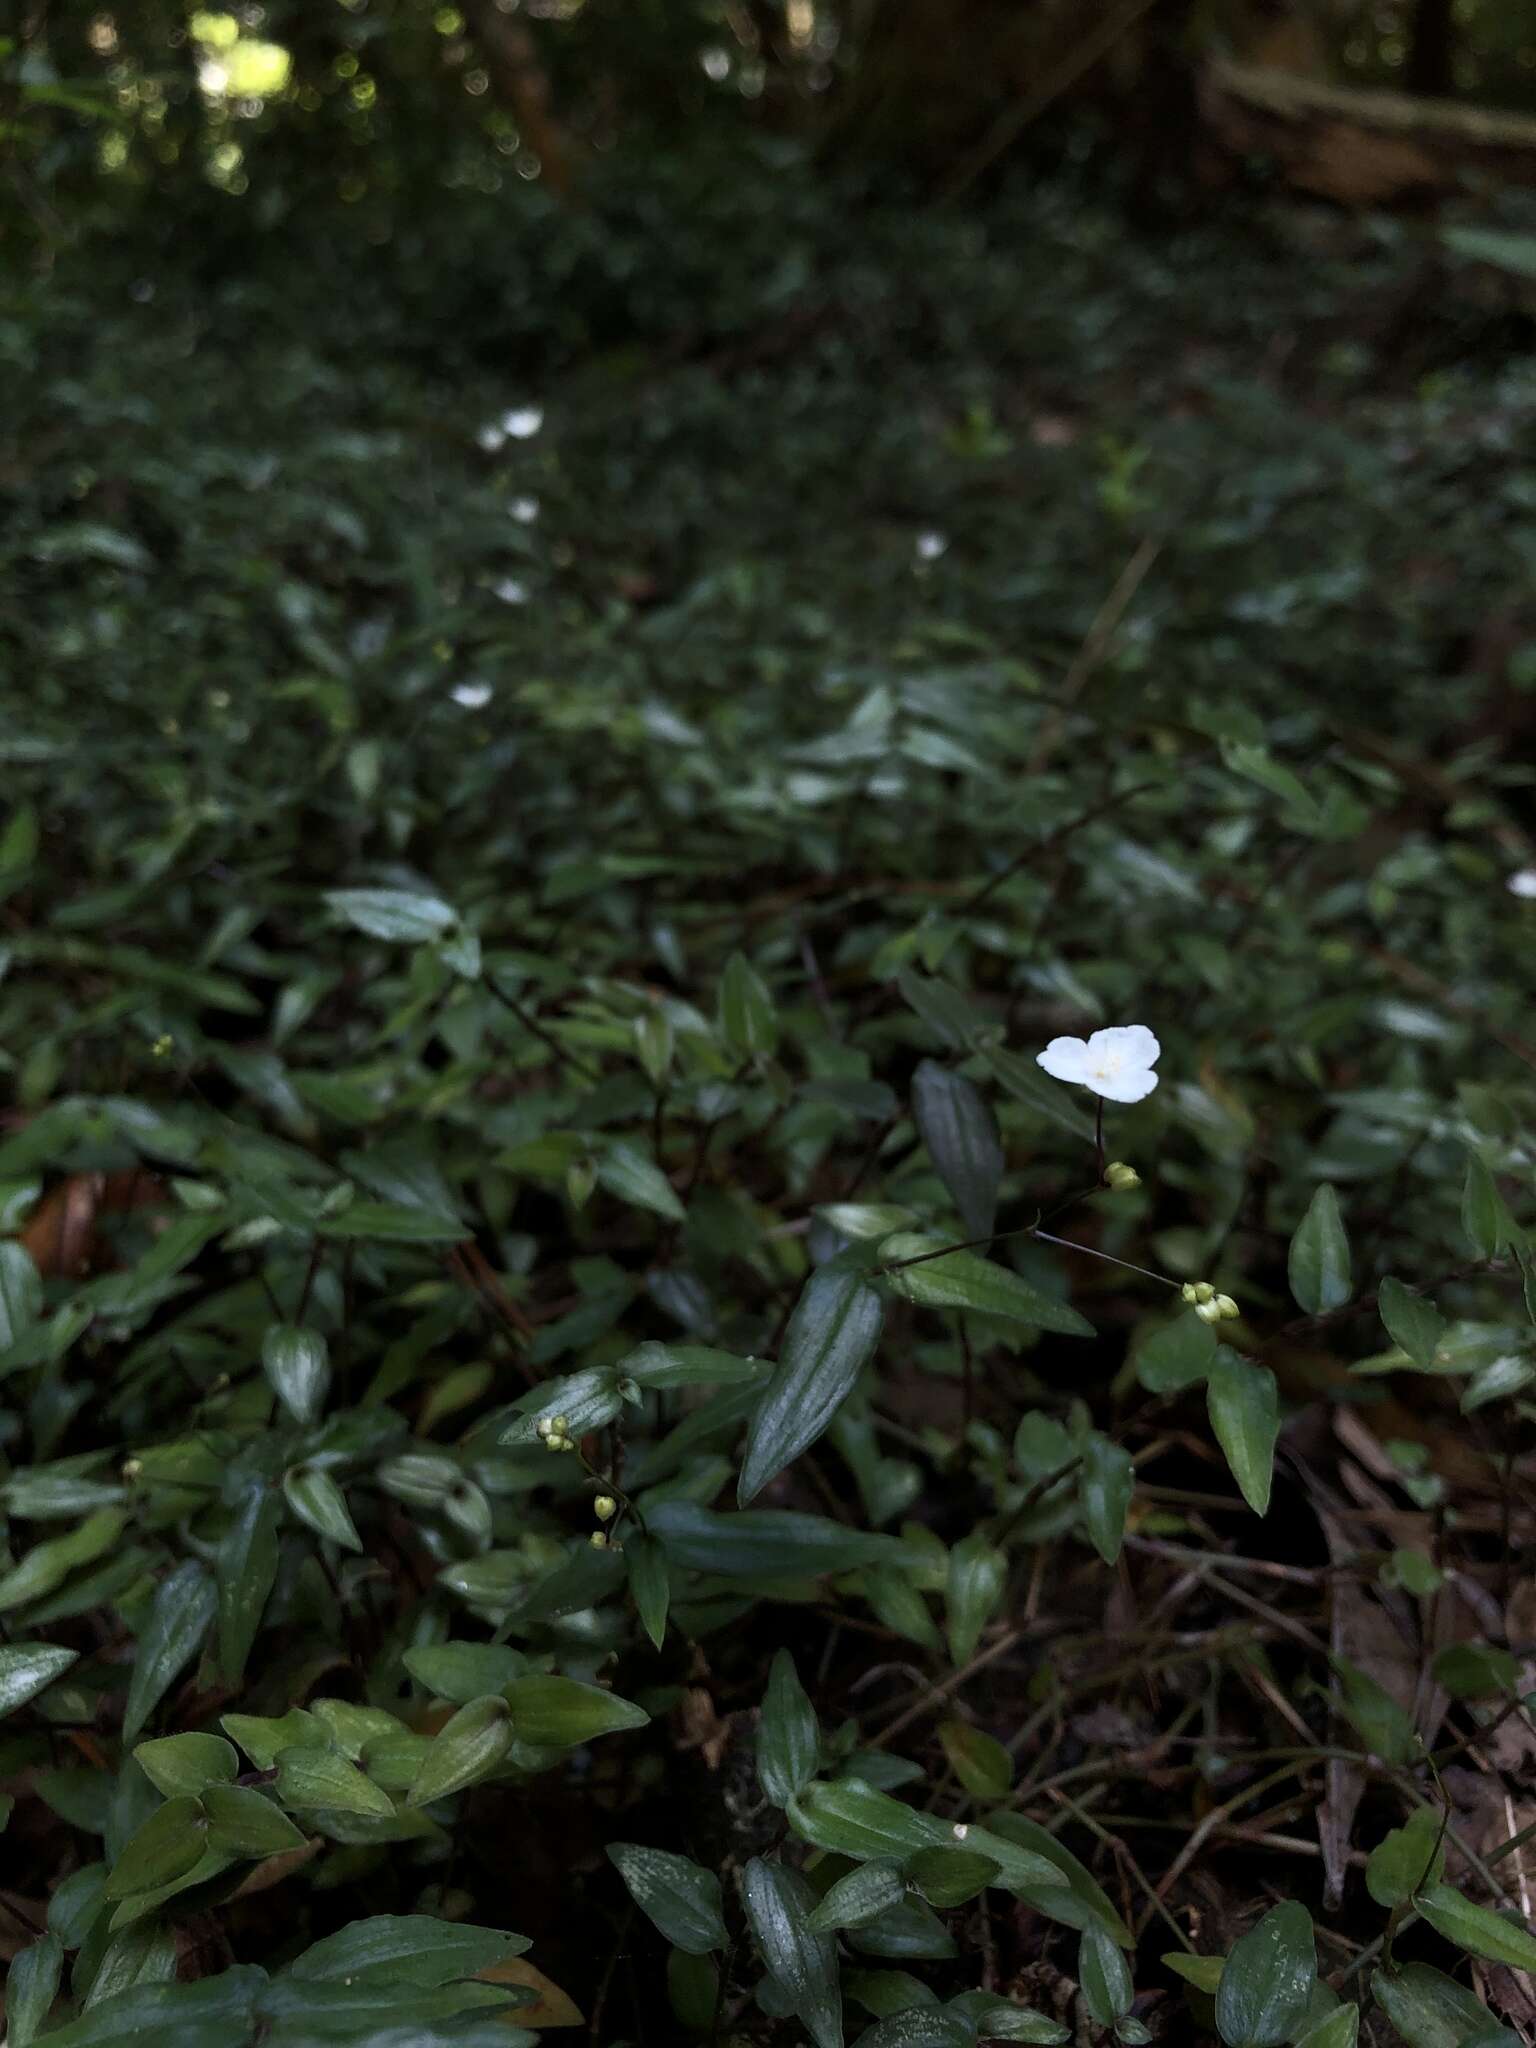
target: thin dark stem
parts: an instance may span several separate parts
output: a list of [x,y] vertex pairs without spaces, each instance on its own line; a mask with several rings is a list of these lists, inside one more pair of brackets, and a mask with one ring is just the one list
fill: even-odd
[[1033,1507],[1060,1483],[1071,1476],[1083,1462],[1081,1456],[1075,1456],[1052,1471],[1043,1475],[1030,1486],[1023,1497],[991,1539],[996,1548],[1002,1549],[1010,1535]]
[[594,1083],[600,1078],[598,1071],[564,1046],[532,1013],[500,987],[493,975],[487,973],[483,978],[483,985],[517,1020],[527,1031],[545,1045],[560,1065],[568,1068],[582,1079]]
[[323,1253],[323,1240],[317,1236],[313,1242],[294,1319],[299,1326],[304,1324]]
[[1035,1227],[1028,1233],[1040,1241],[1057,1245],[1121,1267],[1158,1282],[1175,1290],[1182,1284],[1175,1280],[1087,1245],[1053,1235]]
[[1083,826],[1112,811],[1116,811],[1140,795],[1168,787],[1164,778],[1144,780],[1128,789],[1113,793],[1080,812],[1040,840],[1032,843],[958,905],[953,914],[961,919],[973,914],[1001,887],[1030,862],[1068,839]]
[[719,2038],[731,1976],[734,1970],[741,1946],[741,1936],[739,1932],[733,1937],[725,1957],[719,1968],[716,1995],[709,2035],[709,2048],[716,2048]]

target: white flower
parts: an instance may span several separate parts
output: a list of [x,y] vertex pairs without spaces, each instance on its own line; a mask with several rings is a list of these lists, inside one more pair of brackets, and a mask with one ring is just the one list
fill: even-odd
[[492,686],[483,682],[470,681],[454,685],[450,692],[453,701],[461,707],[472,710],[484,708],[491,700],[493,693]]
[[947,551],[949,544],[948,538],[941,532],[934,530],[927,530],[917,536],[915,542],[915,551],[920,561],[928,562],[937,560]]
[[493,453],[501,448],[507,436],[501,428],[493,424],[489,424],[478,430],[476,437],[478,446],[486,453]]
[[501,430],[505,436],[515,439],[528,439],[537,435],[541,429],[544,417],[543,410],[540,406],[530,405],[511,409],[504,414],[499,422]]
[[1123,1103],[1139,1102],[1156,1088],[1158,1077],[1151,1069],[1161,1054],[1158,1039],[1146,1026],[1133,1025],[1096,1030],[1087,1041],[1072,1036],[1055,1037],[1037,1057],[1037,1063],[1054,1078],[1086,1086],[1105,1099]]
[[529,596],[528,585],[519,579],[508,577],[500,580],[492,586],[494,594],[501,602],[511,605],[519,605],[527,602]]
[[520,523],[529,524],[537,520],[540,512],[540,503],[537,497],[529,495],[514,497],[508,508],[512,518]]
[[1521,899],[1536,899],[1536,868],[1524,868],[1513,873],[1507,878],[1506,887],[1510,893]]

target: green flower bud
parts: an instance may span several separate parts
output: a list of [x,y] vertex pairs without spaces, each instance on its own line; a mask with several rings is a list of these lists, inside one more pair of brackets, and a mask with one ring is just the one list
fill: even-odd
[[1215,1298],[1215,1305],[1223,1319],[1237,1319],[1242,1313],[1237,1303],[1227,1294],[1218,1294]]
[[605,1522],[611,1519],[617,1510],[617,1502],[613,1496],[601,1493],[593,1502],[594,1514],[599,1521]]
[[591,1533],[589,1540],[592,1548],[600,1550],[607,1548],[608,1540],[606,1533],[601,1530],[596,1530]]
[[1194,1284],[1186,1282],[1180,1288],[1181,1299],[1186,1303],[1192,1305],[1196,1303],[1199,1298]]
[[1198,1303],[1195,1308],[1195,1314],[1202,1320],[1212,1324],[1222,1319],[1222,1313],[1215,1299]]
[[1195,1284],[1195,1298],[1198,1303],[1205,1304],[1211,1302],[1215,1296],[1215,1289],[1212,1283],[1203,1281]]
[[1130,1191],[1141,1185],[1140,1176],[1132,1166],[1122,1161],[1113,1161],[1105,1168],[1104,1177],[1105,1182],[1112,1191],[1121,1192]]

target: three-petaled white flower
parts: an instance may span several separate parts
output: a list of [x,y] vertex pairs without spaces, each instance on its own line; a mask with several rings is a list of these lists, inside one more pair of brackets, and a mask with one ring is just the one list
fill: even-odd
[[1507,877],[1506,886],[1509,892],[1519,898],[1526,899],[1536,899],[1536,868],[1525,868],[1514,872]]
[[1096,1030],[1087,1040],[1066,1035],[1053,1039],[1037,1057],[1037,1063],[1054,1078],[1087,1087],[1103,1098],[1123,1104],[1143,1100],[1157,1085],[1158,1077],[1152,1069],[1162,1050],[1157,1037],[1142,1024]]

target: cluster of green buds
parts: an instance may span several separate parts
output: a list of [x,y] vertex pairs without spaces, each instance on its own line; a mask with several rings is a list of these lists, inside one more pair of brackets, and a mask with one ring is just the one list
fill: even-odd
[[1140,1176],[1132,1166],[1122,1161],[1112,1161],[1104,1168],[1103,1177],[1104,1184],[1114,1192],[1129,1192],[1142,1184]]
[[1196,1315],[1208,1323],[1239,1318],[1241,1311],[1232,1296],[1217,1292],[1211,1282],[1202,1281],[1197,1283],[1185,1283],[1180,1290],[1182,1299],[1194,1307]]
[[[599,1523],[608,1523],[618,1511],[618,1503],[614,1496],[604,1493],[595,1497],[593,1504],[593,1512]],[[610,1547],[610,1538],[602,1527],[592,1531],[589,1541],[594,1549],[604,1549]]]
[[540,1418],[536,1426],[536,1433],[547,1449],[553,1452],[574,1452],[578,1449],[576,1440],[569,1432],[568,1419],[563,1413]]

